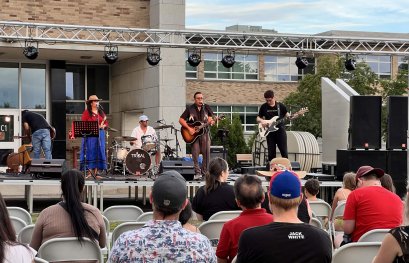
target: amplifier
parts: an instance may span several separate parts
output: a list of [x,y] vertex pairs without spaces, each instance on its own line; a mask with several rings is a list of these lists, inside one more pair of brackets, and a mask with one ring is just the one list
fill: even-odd
[[29,168],[30,173],[34,175],[34,177],[39,178],[61,178],[61,174],[66,170],[66,163],[65,159],[32,159],[31,164]]
[[175,170],[181,174],[187,181],[190,181],[194,179],[195,172],[194,167],[193,161],[175,160],[162,160],[159,170],[160,173],[171,170]]

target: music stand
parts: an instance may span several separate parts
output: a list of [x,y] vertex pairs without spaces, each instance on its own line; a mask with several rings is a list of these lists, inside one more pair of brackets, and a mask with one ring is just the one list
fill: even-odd
[[[90,137],[99,137],[99,126],[98,121],[74,121],[73,123],[74,129],[74,137],[82,137],[84,140],[83,154],[84,158],[84,177],[86,177],[87,167],[88,162],[87,159],[87,138]],[[91,173],[95,180],[96,179],[95,175]]]
[[217,131],[217,135],[220,139],[222,143],[223,147],[223,159],[227,160],[225,159],[227,158],[226,155],[226,138],[228,137],[229,131],[229,130],[222,128],[224,129],[218,129]]

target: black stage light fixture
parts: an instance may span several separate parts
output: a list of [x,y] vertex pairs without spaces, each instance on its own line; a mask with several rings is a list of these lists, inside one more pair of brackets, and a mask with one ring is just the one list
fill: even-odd
[[356,69],[356,63],[355,59],[351,58],[348,57],[348,53],[346,56],[345,67],[348,71],[352,71]]
[[223,56],[223,50],[222,53],[222,58],[221,62],[225,68],[232,68],[235,63],[235,52],[233,51],[227,50],[227,55]]
[[114,64],[118,59],[118,46],[109,44],[104,46],[104,53],[105,53],[103,57],[105,59],[106,63],[110,64]]
[[35,41],[26,40],[25,42],[25,46],[23,52],[23,53],[27,59],[33,60],[37,58],[39,53],[38,48],[38,43],[39,42]]
[[201,50],[199,50],[193,49],[190,54],[190,50],[188,50],[188,58],[187,60],[190,66],[195,67],[197,67],[201,62]]
[[149,65],[154,66],[155,66],[159,63],[161,59],[160,54],[160,48],[148,48],[147,53],[147,57],[146,59]]
[[298,69],[303,69],[307,67],[308,66],[308,62],[307,58],[303,56],[299,56],[297,52],[297,57],[295,63]]

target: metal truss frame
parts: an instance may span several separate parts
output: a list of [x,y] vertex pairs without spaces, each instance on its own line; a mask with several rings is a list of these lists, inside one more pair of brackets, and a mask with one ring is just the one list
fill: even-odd
[[37,41],[47,43],[76,43],[100,45],[109,44],[140,47],[147,47],[194,48],[243,51],[272,52],[281,52],[330,53],[375,54],[383,55],[409,55],[409,39],[401,39],[342,37],[312,35],[252,33],[243,33],[219,31],[200,31],[149,29],[87,26],[35,23],[0,21],[0,40],[7,42],[24,41]]

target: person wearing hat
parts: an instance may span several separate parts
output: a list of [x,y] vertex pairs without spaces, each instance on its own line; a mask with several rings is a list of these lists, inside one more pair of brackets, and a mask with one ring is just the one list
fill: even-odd
[[111,250],[109,258],[109,262],[113,263],[122,262],[191,262],[216,263],[216,258],[215,253],[208,238],[199,233],[196,233],[183,228],[180,222],[178,221],[179,215],[188,203],[186,181],[177,171],[172,170],[165,172],[155,180],[150,196],[153,212],[153,220],[148,221],[142,228],[126,232],[117,239]]
[[343,218],[344,222],[343,224],[344,234],[351,235],[351,240],[354,242],[358,241],[361,236],[367,232],[374,229],[389,228],[393,228],[399,226],[402,222],[402,217],[403,205],[399,196],[382,187],[380,179],[384,174],[383,170],[379,168],[374,168],[370,166],[361,166],[356,173],[356,189],[350,193],[347,199]]
[[294,172],[287,170],[276,172],[271,178],[268,196],[270,205],[272,209],[274,217],[274,222],[267,225],[247,229],[241,234],[239,242],[237,258],[237,263],[276,262],[284,263],[301,262],[311,262],[330,263],[332,259],[332,243],[328,233],[321,229],[311,225],[302,222],[297,216],[297,212],[298,206],[302,199],[301,181]]
[[[106,138],[105,135],[105,130],[107,129],[108,125],[107,117],[99,103],[101,100],[95,95],[91,95],[86,102],[87,107],[82,114],[81,121],[94,121],[98,122],[99,132],[99,137],[91,137],[83,138],[81,144],[80,160],[81,170],[85,169],[89,171],[86,178],[90,178],[92,176],[97,179],[99,179],[98,170],[107,170],[107,161],[105,149]],[[85,158],[85,153],[86,155],[86,161]]]
[[[147,115],[141,115],[139,118],[139,126],[135,127],[131,134],[131,137],[133,137],[137,139],[129,143],[135,148],[133,149],[141,149],[143,143],[141,139],[145,137],[151,139],[153,143],[154,142],[157,141],[157,136],[156,132],[154,128],[148,125],[148,123],[149,119]],[[156,151],[155,154],[155,162],[157,166],[159,166],[160,160],[160,151]]]

